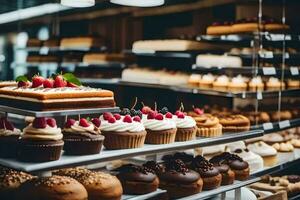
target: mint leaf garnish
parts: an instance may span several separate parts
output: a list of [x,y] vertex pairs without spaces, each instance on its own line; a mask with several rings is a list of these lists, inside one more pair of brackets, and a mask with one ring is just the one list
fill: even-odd
[[71,73],[65,73],[64,75],[63,73],[63,78],[68,82],[72,83],[78,86],[81,86],[82,85],[78,78],[77,78]]
[[16,78],[16,82],[21,82],[19,81],[26,82],[28,81],[28,78],[27,77],[23,75],[24,76],[19,76]]

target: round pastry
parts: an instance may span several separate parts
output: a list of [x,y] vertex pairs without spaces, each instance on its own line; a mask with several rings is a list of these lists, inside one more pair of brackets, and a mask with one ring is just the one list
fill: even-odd
[[223,163],[228,164],[230,168],[235,174],[235,179],[238,180],[244,180],[248,179],[249,175],[250,175],[250,171],[248,163],[246,162],[241,158],[238,155],[229,153],[230,152],[225,152],[221,154],[213,157],[213,158],[210,159],[210,162],[215,163]]
[[17,195],[19,198],[17,199],[40,200],[40,199],[47,200],[65,200],[69,199],[76,200],[88,200],[88,195],[86,190],[84,186],[74,179],[69,177],[59,176],[52,176],[50,177],[45,177],[33,179],[21,185],[20,189]]
[[199,82],[200,89],[201,88],[202,88],[206,89],[211,88],[213,83],[215,79],[215,77],[211,74],[205,74],[205,76],[204,74]]
[[169,198],[174,199],[191,195],[196,194],[202,191],[203,182],[199,174],[196,172],[187,168],[183,162],[181,160],[177,159],[178,160],[171,160],[165,164],[166,170],[159,176],[160,180],[160,188],[166,190],[167,190]]
[[294,150],[294,148],[292,144],[288,142],[284,143],[285,142],[280,143],[276,143],[271,146],[274,147],[278,152],[285,153],[293,152]]
[[252,91],[263,91],[264,89],[264,84],[260,76],[256,76],[258,77],[253,77],[249,83],[249,90]]
[[272,166],[276,164],[277,162],[277,150],[271,146],[267,144],[262,141],[254,143],[248,145],[247,148],[251,151],[259,155],[263,158],[264,162],[264,166]]
[[66,176],[76,179],[88,173],[91,173],[91,171],[85,168],[81,167],[76,167],[74,168],[68,168],[56,170],[52,172],[53,175],[64,176]]
[[232,78],[230,82],[228,84],[228,90],[232,92],[242,92],[247,90],[247,84],[245,80],[245,78],[240,75],[237,76]]
[[190,116],[186,116],[183,112],[177,112],[177,115],[173,117],[174,122],[175,121],[177,129],[175,140],[176,141],[187,141],[195,139],[197,129],[195,120],[191,117]]
[[293,117],[291,112],[287,110],[285,111],[277,111],[272,113],[271,117],[274,122],[287,120],[291,119]]
[[116,177],[106,173],[100,172],[90,172],[76,178],[76,180],[82,184],[86,189],[88,194],[88,199],[91,200],[120,200],[122,196],[123,192],[122,186],[120,182]]
[[219,172],[217,168],[214,167],[212,163],[211,163],[203,157],[201,156],[196,156],[193,161],[191,167],[194,170],[199,173],[203,181],[203,190],[209,190],[214,189],[220,186],[222,181],[222,176]]
[[295,139],[295,138],[290,141],[290,142],[293,146],[295,148],[300,148],[300,139]]
[[168,162],[172,161],[170,160],[175,160],[179,159],[180,160],[188,167],[190,167],[194,158],[194,156],[190,154],[183,152],[176,152],[175,154],[171,155],[172,154],[163,156],[162,160],[167,163]]
[[272,77],[271,76],[266,84],[266,89],[269,90],[275,90],[277,91],[281,89],[282,90],[286,89],[285,88],[285,83],[281,81],[278,78]]
[[192,86],[199,87],[199,83],[201,79],[201,75],[197,74],[191,74],[188,81],[188,84]]
[[153,170],[149,168],[130,164],[123,166],[119,168],[118,169],[119,172],[117,176],[121,183],[125,194],[144,194],[156,191],[159,185],[159,180],[157,176]]
[[213,83],[213,89],[221,91],[226,91],[229,83],[229,79],[226,75],[222,75],[218,77]]
[[231,115],[229,116],[228,116],[220,118],[220,123],[222,126],[223,133],[224,132],[237,132],[248,131],[250,128],[250,120],[246,117],[242,115]]
[[20,185],[29,180],[33,179],[34,177],[29,174],[22,172],[9,169],[5,169],[5,173],[4,171],[1,171],[0,178],[0,199],[3,200],[17,200],[16,196],[15,196],[20,186]]
[[176,124],[173,120],[167,119],[160,113],[157,114],[155,111],[150,111],[147,116],[147,120],[144,121],[144,125],[146,129],[147,133],[145,142],[149,144],[164,144],[173,143],[175,140],[177,128],[176,130]]
[[7,118],[3,117],[0,120],[0,157],[5,158],[11,158],[16,157],[17,153],[17,148],[18,140],[21,134],[21,132],[19,129],[15,128],[11,122],[9,122]]
[[101,125],[100,128],[104,136],[105,136],[104,145],[106,149],[121,149],[138,148],[143,147],[145,142],[146,134],[145,128],[139,116],[132,117],[129,115],[122,116],[118,114],[105,113],[100,117],[101,121]]
[[100,124],[100,120],[96,118],[92,119],[92,122],[90,122],[84,118],[82,118],[78,121],[76,121],[72,119],[68,119],[65,124],[63,131],[64,148],[65,154],[70,155],[81,155],[98,154],[101,150],[102,145],[104,138],[105,137],[101,135],[101,133],[99,129]]
[[243,159],[244,161],[248,163],[250,169],[250,173],[253,173],[263,169],[264,167],[264,165],[263,160],[261,156],[250,151],[246,148],[247,149],[236,149],[233,153],[237,155]]
[[298,80],[288,79],[287,85],[288,89],[299,89],[300,87],[300,81]]
[[230,169],[229,165],[220,161],[221,162],[217,161],[213,162],[211,161],[215,161],[211,159],[211,160],[208,161],[213,164],[214,167],[218,170],[222,177],[222,180],[221,185],[228,185],[233,184],[233,183],[235,179],[235,173]]
[[285,138],[280,134],[278,133],[271,133],[273,134],[264,135],[263,137],[263,141],[270,145],[277,143],[286,142]]
[[28,125],[23,131],[23,135],[21,135],[21,139],[19,141],[18,151],[17,155],[17,159],[22,161],[29,162],[44,162],[58,160],[60,157],[64,142],[62,141],[63,136],[61,132],[61,129],[57,127],[55,119],[51,118],[39,117],[34,119],[33,123]]
[[[198,120],[200,119],[195,118],[198,129],[197,130],[197,136],[204,137],[214,137],[221,136],[222,134],[222,126],[219,122],[219,120],[218,118],[208,114],[204,114],[204,115],[201,120],[203,121]],[[205,120],[202,120],[203,119]]]

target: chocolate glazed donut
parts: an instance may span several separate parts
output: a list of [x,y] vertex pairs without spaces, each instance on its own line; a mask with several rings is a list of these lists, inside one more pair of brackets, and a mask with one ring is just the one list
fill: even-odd
[[214,167],[212,163],[211,163],[203,157],[202,156],[198,156],[194,158],[194,159],[191,166],[192,168],[193,169],[198,172],[203,180],[203,190],[209,190],[214,189],[220,186],[222,181],[222,176],[219,172],[217,168]]
[[221,185],[228,185],[233,184],[235,178],[235,174],[234,173],[230,168],[228,164],[220,162],[213,163],[210,161],[217,170],[218,168],[218,170],[222,176],[222,180]]
[[167,190],[169,198],[173,199],[174,198],[178,198],[196,194],[202,191],[203,182],[199,174],[196,172],[187,168],[183,162],[181,160],[177,159],[178,160],[170,160],[165,164],[166,170],[159,175],[160,181],[160,188],[166,190]]

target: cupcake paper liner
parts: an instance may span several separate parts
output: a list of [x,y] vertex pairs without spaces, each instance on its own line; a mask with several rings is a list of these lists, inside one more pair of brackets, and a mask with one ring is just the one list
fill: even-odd
[[177,129],[175,128],[173,129],[163,130],[159,131],[155,131],[149,130],[147,128],[147,134],[146,138],[145,143],[150,144],[167,144],[175,142],[176,133]]
[[105,148],[108,149],[124,149],[139,148],[144,146],[145,139],[147,134],[146,131],[143,131],[139,132],[132,132],[134,133],[128,132],[120,132],[122,133],[116,132],[102,132],[105,137],[104,144]]
[[100,135],[96,138],[74,138],[68,137],[70,138],[64,138],[64,143],[65,141],[64,148],[65,154],[70,155],[87,155],[96,154],[100,153],[102,146],[104,138],[104,136]]
[[177,128],[176,137],[175,136],[175,141],[187,141],[195,139],[196,135],[197,128],[195,127],[191,127],[193,128]]

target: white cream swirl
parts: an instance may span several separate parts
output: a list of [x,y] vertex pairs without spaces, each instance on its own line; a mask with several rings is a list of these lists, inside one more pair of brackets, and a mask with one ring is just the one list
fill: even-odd
[[132,121],[131,123],[123,122],[123,118],[119,119],[121,120],[116,120],[116,122],[112,123],[101,123],[100,130],[105,132],[106,131],[123,132],[137,132],[144,131],[145,129],[144,125],[140,122]]
[[146,129],[152,130],[155,131],[166,130],[176,128],[176,124],[174,120],[165,120],[167,119],[161,120],[152,119],[148,119],[143,122]]
[[195,121],[192,117],[188,116],[186,116],[183,118],[179,118],[176,116],[175,118],[174,116],[174,120],[176,124],[177,129],[178,128],[191,128],[196,126],[196,122]]
[[245,79],[240,75],[237,76],[233,78],[232,78],[231,82],[233,83],[240,84],[244,84],[245,83]]
[[88,136],[91,134],[98,135],[96,134],[100,134],[100,131],[98,130],[97,129],[94,125],[95,124],[89,123],[91,124],[87,127],[84,127],[79,125],[79,121],[77,121],[69,128],[64,128],[63,130],[64,134],[77,134],[81,135]]
[[266,156],[273,156],[277,154],[277,150],[273,147],[261,141],[253,144],[249,144],[247,147],[249,150],[263,157]]
[[64,137],[63,136],[61,132],[61,129],[56,126],[54,127],[47,125],[46,128],[34,128],[30,123],[26,128],[24,128],[23,133],[21,136],[22,139],[27,139],[46,140],[60,140]]
[[20,130],[21,129],[14,128],[14,130],[4,129],[0,129],[0,136],[17,136],[22,134]]

